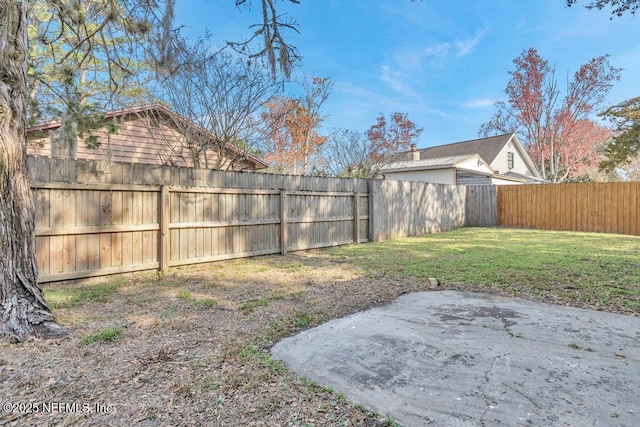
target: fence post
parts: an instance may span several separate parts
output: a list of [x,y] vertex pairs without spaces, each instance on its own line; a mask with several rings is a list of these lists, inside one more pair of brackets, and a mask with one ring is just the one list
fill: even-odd
[[376,179],[368,179],[368,208],[369,218],[368,222],[369,234],[369,241],[373,242],[378,241],[379,237],[378,229],[375,229],[381,225],[377,223],[376,216],[376,211],[379,201],[380,181]]
[[170,194],[169,187],[162,184],[160,192],[160,220],[159,253],[160,257],[159,262],[160,271],[165,271],[168,269],[169,255],[169,237],[170,214]]
[[288,238],[287,233],[287,214],[286,216],[287,208],[287,190],[280,190],[280,228],[281,255],[286,255],[287,251]]
[[354,205],[353,209],[354,219],[354,243],[360,243],[360,224],[359,226],[360,218],[359,193],[356,190],[353,196],[353,201]]

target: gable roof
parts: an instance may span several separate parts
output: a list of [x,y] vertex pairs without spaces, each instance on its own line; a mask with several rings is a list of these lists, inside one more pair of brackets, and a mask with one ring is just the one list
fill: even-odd
[[[417,150],[420,154],[420,160],[450,156],[478,154],[489,163],[492,163],[502,149],[511,139],[516,134],[510,133],[507,134],[453,143]],[[404,160],[411,160],[412,152],[410,151],[399,154],[399,159]]]
[[[518,139],[515,133],[508,133],[506,134],[464,141],[426,148],[417,150],[420,156],[420,160],[439,158],[449,156],[470,155],[477,154],[488,163],[492,164],[505,145],[511,142],[535,178],[541,178],[540,174],[529,156]],[[408,161],[412,160],[414,152],[409,151],[398,154],[397,159],[401,161]]]
[[[164,115],[169,117],[179,123],[190,127],[207,137],[215,138],[215,135],[199,125],[177,113],[162,104],[156,103],[109,111],[105,113],[105,119],[113,119],[129,115],[135,115],[143,113],[154,113],[157,115]],[[261,159],[248,153],[232,144],[227,144],[227,148],[235,153],[244,157],[248,161],[255,164],[256,169],[261,169],[266,168],[270,165]],[[27,133],[32,133],[47,130],[53,130],[58,128],[63,124],[59,119],[32,126],[27,129]]]

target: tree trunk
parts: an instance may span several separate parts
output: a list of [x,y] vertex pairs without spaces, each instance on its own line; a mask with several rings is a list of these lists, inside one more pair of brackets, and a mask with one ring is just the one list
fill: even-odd
[[37,284],[37,266],[35,257],[34,230],[34,211],[32,198],[26,175],[26,78],[27,22],[26,16],[27,0],[5,0],[0,10],[0,234],[0,339],[21,342],[31,335],[47,337],[64,335],[68,331],[54,323],[54,317],[44,300],[43,295]]

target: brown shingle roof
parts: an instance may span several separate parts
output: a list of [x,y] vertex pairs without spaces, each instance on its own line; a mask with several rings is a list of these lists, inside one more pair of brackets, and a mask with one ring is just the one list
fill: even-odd
[[[487,163],[492,163],[504,146],[514,134],[512,133],[502,135],[465,141],[443,145],[417,150],[420,154],[420,160],[452,156],[469,155],[479,154]],[[397,160],[404,161],[413,159],[411,151],[398,154]]]

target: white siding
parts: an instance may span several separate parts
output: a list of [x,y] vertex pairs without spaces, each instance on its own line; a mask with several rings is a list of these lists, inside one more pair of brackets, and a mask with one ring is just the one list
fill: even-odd
[[[535,173],[528,168],[519,151],[512,142],[508,142],[502,149],[491,164],[491,166],[501,174],[504,174],[510,171],[513,172],[525,175],[535,176]],[[512,169],[508,169],[508,152],[514,153],[514,164]]]
[[473,158],[462,162],[461,162],[456,165],[458,168],[477,171],[486,173],[493,174],[493,171],[491,167],[483,161],[478,158]]
[[383,175],[388,179],[404,181],[423,182],[439,184],[456,184],[456,173],[454,168],[448,168],[444,169],[437,169],[417,171],[389,172]]

